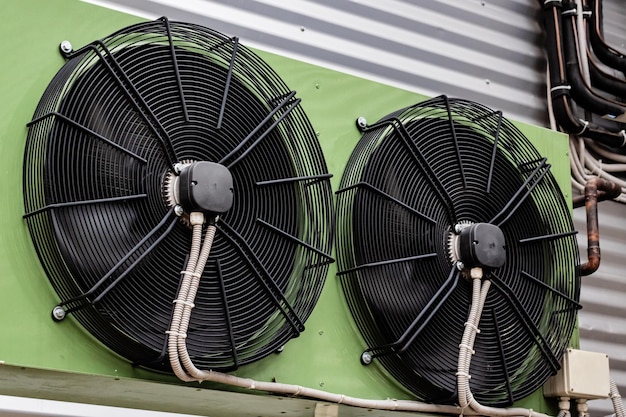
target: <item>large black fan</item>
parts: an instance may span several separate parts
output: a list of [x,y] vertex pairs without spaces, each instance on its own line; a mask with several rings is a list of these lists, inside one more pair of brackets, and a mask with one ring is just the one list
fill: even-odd
[[338,250],[339,273],[351,311],[368,345],[361,359],[367,364],[374,358],[423,401],[452,402],[456,400],[456,377],[459,348],[471,300],[471,284],[467,278],[469,267],[481,267],[492,283],[480,322],[471,369],[470,387],[477,401],[495,405],[506,405],[533,392],[560,367],[560,360],[574,328],[579,298],[579,256],[569,209],[546,161],[516,127],[498,113],[475,103],[441,96],[395,112],[370,126],[362,125],[364,133],[350,159],[338,193]]
[[[333,236],[333,209],[329,175],[314,131],[294,94],[267,64],[236,40],[201,26],[162,19],[130,26],[74,52],[64,51],[68,59],[45,91],[29,127],[24,164],[25,217],[38,255],[61,301],[52,314],[58,319],[71,312],[97,339],[128,359],[151,368],[169,369],[165,355],[166,336],[181,274],[185,267],[191,239],[188,212],[199,207],[214,215],[212,208],[224,199],[233,199],[232,208],[218,218],[215,242],[202,278],[187,338],[189,353],[199,368],[232,369],[270,354],[300,333],[317,300],[327,273]],[[232,176],[232,184],[211,179]]]

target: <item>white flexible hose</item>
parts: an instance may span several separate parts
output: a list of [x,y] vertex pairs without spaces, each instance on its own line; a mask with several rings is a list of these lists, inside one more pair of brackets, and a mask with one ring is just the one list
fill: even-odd
[[586,84],[591,85],[588,59],[587,52],[587,40],[582,0],[576,0],[577,11],[576,20],[576,25],[577,43],[580,69]]
[[[201,276],[207,262],[213,242],[216,231],[216,225],[210,224],[207,229],[201,251],[193,274],[191,274],[191,284],[183,307],[183,311],[181,321],[180,328],[185,334],[189,326],[192,308],[199,286]],[[190,370],[196,369],[191,359],[186,346],[186,339],[182,337],[178,337],[178,354],[183,365],[187,372],[193,375]]]
[[577,136],[579,137],[576,137],[578,144],[578,149],[577,153],[578,157],[578,161],[580,162],[581,166],[584,166],[584,157],[586,149],[585,140],[583,137]]
[[[625,158],[621,155],[617,155],[602,147],[588,139],[584,139],[580,137],[570,136],[570,162],[572,178],[572,186],[579,191],[583,191],[586,183],[590,178],[597,176],[616,183],[622,188],[622,194],[613,200],[623,203],[626,202],[626,180],[613,174],[626,172],[626,163],[622,162]],[[606,160],[599,160],[587,150],[587,146]],[[614,162],[610,160],[612,156],[620,161]]]
[[[206,381],[254,390],[286,395],[312,398],[332,403],[349,405],[361,408],[447,414],[472,416],[482,414],[487,410],[489,415],[500,416],[549,417],[543,414],[520,408],[500,409],[482,406],[475,401],[470,392],[465,398],[469,399],[470,410],[455,406],[424,403],[418,401],[389,399],[377,400],[358,398],[291,384],[259,381],[248,378],[243,378],[219,372],[199,370],[192,362],[186,346],[186,333],[188,329],[193,304],[199,285],[201,275],[208,258],[216,229],[214,225],[208,226],[205,238],[199,251],[203,218],[200,222],[197,218],[193,223],[192,247],[187,267],[183,274],[183,277],[177,298],[168,339],[168,351],[175,374],[183,381]],[[478,290],[474,317],[469,320],[477,327],[489,286],[489,280],[480,289],[480,280],[476,280]],[[476,332],[470,332],[467,342],[473,346]],[[465,358],[468,370],[470,360]]]
[[596,153],[604,158],[609,159],[607,160],[612,160],[618,163],[626,163],[626,155],[618,154],[607,150],[601,146],[590,140],[588,140],[587,143],[588,147]]
[[626,410],[623,403],[622,398],[616,385],[615,381],[611,379],[610,382],[610,397],[612,402],[616,417],[626,417]]
[[192,219],[192,240],[191,247],[186,269],[183,273],[178,295],[174,301],[175,305],[172,320],[168,334],[168,353],[172,369],[175,375],[180,379],[186,382],[190,382],[194,380],[187,375],[180,362],[177,348],[178,340],[186,338],[187,327],[181,330],[181,323],[183,312],[184,302],[186,302],[191,284],[191,276],[194,272],[199,256],[202,237],[202,229],[204,218],[201,219],[195,215]]
[[525,416],[548,417],[544,414],[536,412],[531,409],[519,408],[497,408],[482,405],[475,399],[470,389],[469,382],[471,377],[469,373],[475,338],[479,331],[478,327],[491,282],[487,280],[482,281],[483,274],[481,268],[473,268],[471,271],[472,287],[472,303],[459,349],[459,356],[457,376],[457,382],[459,401],[464,414],[468,414],[467,410],[482,415],[502,417]]
[[[187,350],[185,337],[189,324],[191,311],[200,280],[201,274],[207,261],[216,229],[213,225],[208,226],[202,249],[197,256],[197,229],[194,224],[194,238],[192,244],[193,255],[190,253],[190,260],[184,274],[176,304],[171,327],[169,333],[169,343],[168,350],[172,367],[179,378],[184,381],[208,381],[238,387],[281,394],[314,398],[335,403],[375,409],[414,411],[419,412],[454,414],[459,414],[461,408],[454,406],[428,404],[415,401],[387,399],[383,400],[373,400],[356,398],[290,384],[257,381],[246,378],[242,378],[219,372],[198,370],[193,363]],[[180,366],[182,361],[184,371]]]
[[577,157],[579,154],[576,145],[577,137],[571,136],[569,141],[570,149],[570,163],[572,179],[572,184],[576,190],[582,193],[584,190],[584,185],[587,180],[583,162]]
[[473,353],[473,341],[478,331],[477,324],[481,313],[479,310],[479,301],[481,293],[481,282],[482,272],[479,277],[472,276],[472,301],[467,321],[465,324],[464,332],[459,347],[459,355],[457,369],[457,383],[459,404],[463,410],[469,405],[469,390],[470,392],[469,381],[470,377],[469,372],[469,366],[471,362],[471,357]]
[[[612,151],[589,139],[574,135],[570,135],[570,149],[571,185],[577,191],[582,192],[588,179],[594,176],[599,176],[619,184],[622,188],[622,194],[613,200],[626,204],[626,182],[621,178],[608,173],[626,173],[626,156]],[[581,0],[576,0],[579,13],[577,17],[578,33],[583,35],[577,37],[579,50],[581,69],[588,83],[589,81],[587,50],[582,44],[587,42],[584,27],[581,31]],[[546,96],[550,130],[558,131],[558,126],[555,119],[552,102],[549,72],[550,68],[546,65]],[[587,145],[594,153],[603,158],[603,162],[588,152]],[[574,142],[578,141],[578,148]]]
[[596,159],[586,155],[585,160],[586,166],[590,169],[591,173],[603,178],[607,179],[618,184],[622,188],[626,187],[626,181],[615,176],[609,173],[610,171],[605,168],[606,166]]
[[[599,159],[592,157],[587,153],[584,154],[585,160],[585,164],[593,163],[599,171],[604,172],[622,172],[626,171],[626,163],[620,162],[615,161],[610,159],[612,155],[598,147],[594,145],[592,141],[589,141],[585,144],[595,153],[599,153],[596,151],[602,151],[604,155],[598,155],[606,159]],[[621,186],[625,186],[626,182],[622,179],[619,180]]]
[[[615,174],[626,173],[626,158],[622,155],[614,153],[607,149],[593,142],[592,140],[574,136],[570,136],[570,163],[572,179],[572,187],[581,192],[583,191],[587,181],[591,178],[597,176],[616,183],[622,188],[622,194],[613,200],[626,204],[626,181]],[[603,158],[602,160],[598,159],[594,154],[596,154]],[[588,148],[595,153],[590,153]]]
[[548,108],[548,112],[549,124],[551,130],[557,131],[558,127],[554,113],[553,106],[551,90],[550,73],[550,68],[549,64],[546,58],[546,99]]

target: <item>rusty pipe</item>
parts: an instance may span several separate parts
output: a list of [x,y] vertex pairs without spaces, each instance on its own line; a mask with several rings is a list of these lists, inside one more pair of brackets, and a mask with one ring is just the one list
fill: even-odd
[[599,230],[597,208],[597,203],[601,201],[618,197],[621,193],[621,187],[615,183],[599,177],[593,177],[585,183],[584,195],[573,198],[573,204],[574,208],[580,207],[584,204],[586,211],[587,235],[587,262],[581,265],[581,275],[586,276],[592,274],[599,268],[601,257],[599,242]]

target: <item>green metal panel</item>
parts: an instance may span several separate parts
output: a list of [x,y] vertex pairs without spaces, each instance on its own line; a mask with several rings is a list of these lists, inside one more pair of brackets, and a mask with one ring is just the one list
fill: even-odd
[[124,375],[150,377],[150,375],[130,367],[126,361],[105,350],[72,320],[57,327],[46,311],[58,301],[39,264],[23,220],[22,185],[22,158],[26,134],[26,126],[42,93],[54,75],[64,63],[58,49],[60,41],[67,39],[79,46],[106,35],[120,27],[137,22],[139,18],[117,13],[81,2],[61,0],[49,1],[28,0],[3,4],[5,20],[1,28],[0,49],[3,53],[0,71],[3,99],[0,108],[0,166],[4,180],[0,182],[0,231],[0,292],[5,312],[1,326],[5,330],[0,347],[0,359],[6,362],[28,366],[113,375],[119,373]]
[[[73,0],[23,0],[3,4],[4,19],[0,29],[0,50],[4,54],[0,64],[0,173],[0,304],[3,312],[0,321],[3,334],[0,344],[0,361],[17,366],[91,375],[101,377],[176,382],[173,377],[137,368],[104,347],[87,333],[71,317],[58,324],[49,318],[52,307],[59,301],[41,268],[23,220],[21,168],[26,134],[26,126],[45,87],[64,61],[58,52],[59,41],[67,39],[77,48],[91,41],[105,36],[122,27],[138,22],[139,18]],[[240,369],[237,375],[313,387],[347,395],[371,398],[412,398],[376,363],[366,368],[360,365],[359,358],[364,346],[343,299],[333,264],[319,303],[306,324],[307,329],[300,337],[289,342],[281,353]],[[360,135],[355,126],[355,119],[362,115],[372,122],[395,110],[421,101],[424,97],[406,91],[260,51],[261,55],[302,99],[302,104],[318,134],[336,189],[349,156]],[[570,197],[568,147],[566,136],[539,127],[517,124],[549,161],[566,197]],[[524,402],[538,411],[546,408],[540,393]],[[99,388],[96,383],[82,388],[97,401]],[[0,392],[11,392],[6,379],[0,379]],[[29,395],[44,395],[45,389],[40,386]]]

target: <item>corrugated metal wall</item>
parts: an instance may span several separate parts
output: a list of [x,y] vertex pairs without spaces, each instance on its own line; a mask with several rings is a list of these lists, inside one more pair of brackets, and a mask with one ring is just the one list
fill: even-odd
[[514,119],[541,124],[545,122],[545,94],[540,25],[537,20],[538,2],[530,0],[440,0],[436,1],[364,0],[353,1],[341,0],[254,0],[231,0],[227,1],[185,0],[175,2],[164,0],[93,0],[98,4],[112,4],[150,19],[165,15],[172,19],[194,21],[241,39],[242,43],[397,86],[431,96],[443,94],[471,99],[501,110]]
[[[581,348],[609,354],[611,376],[616,382],[622,395],[626,400],[626,205],[612,202],[604,202],[599,204],[599,214],[602,260],[599,270],[591,276],[583,277],[581,296],[582,309],[579,315],[579,324],[581,339]],[[607,43],[625,51],[626,39],[626,3],[622,0],[604,0],[604,33]],[[580,255],[585,257],[587,245],[585,230],[586,225],[584,207],[574,211],[575,226],[579,232]],[[594,416],[613,414],[612,404],[609,400],[596,400],[589,403]]]
[[[622,396],[626,397],[626,278],[625,274],[626,234],[626,205],[612,202],[602,202],[600,206],[599,216],[602,258],[599,270],[592,275],[583,278],[583,284],[581,294],[581,303],[583,307],[579,315],[579,325],[582,349],[609,354],[611,376],[616,382]],[[574,211],[575,226],[580,232],[578,237],[581,251],[581,257],[585,259],[587,246],[585,230],[586,224],[584,207]],[[613,413],[610,401],[595,400],[590,404],[596,412],[594,415],[605,415]]]
[[[115,0],[107,1],[93,0],[94,3],[104,4],[150,18],[166,15],[172,19],[196,22],[241,39],[245,44],[429,95],[446,94],[470,99],[501,110],[510,118],[542,126],[546,125],[545,68],[541,26],[539,22],[539,2],[535,0],[383,0],[288,0],[239,0],[219,1],[197,0]],[[626,395],[626,277],[624,273],[626,246],[626,205],[607,202],[601,204],[600,213],[603,260],[599,272],[584,279],[580,320],[581,345],[584,349],[608,353],[611,358],[612,377],[617,381],[622,393]],[[621,0],[604,0],[605,37],[612,46],[623,47],[626,42],[626,3]],[[575,211],[575,223],[578,230],[583,258],[586,248],[584,209]],[[595,401],[591,404],[594,415],[611,414],[609,401]]]

